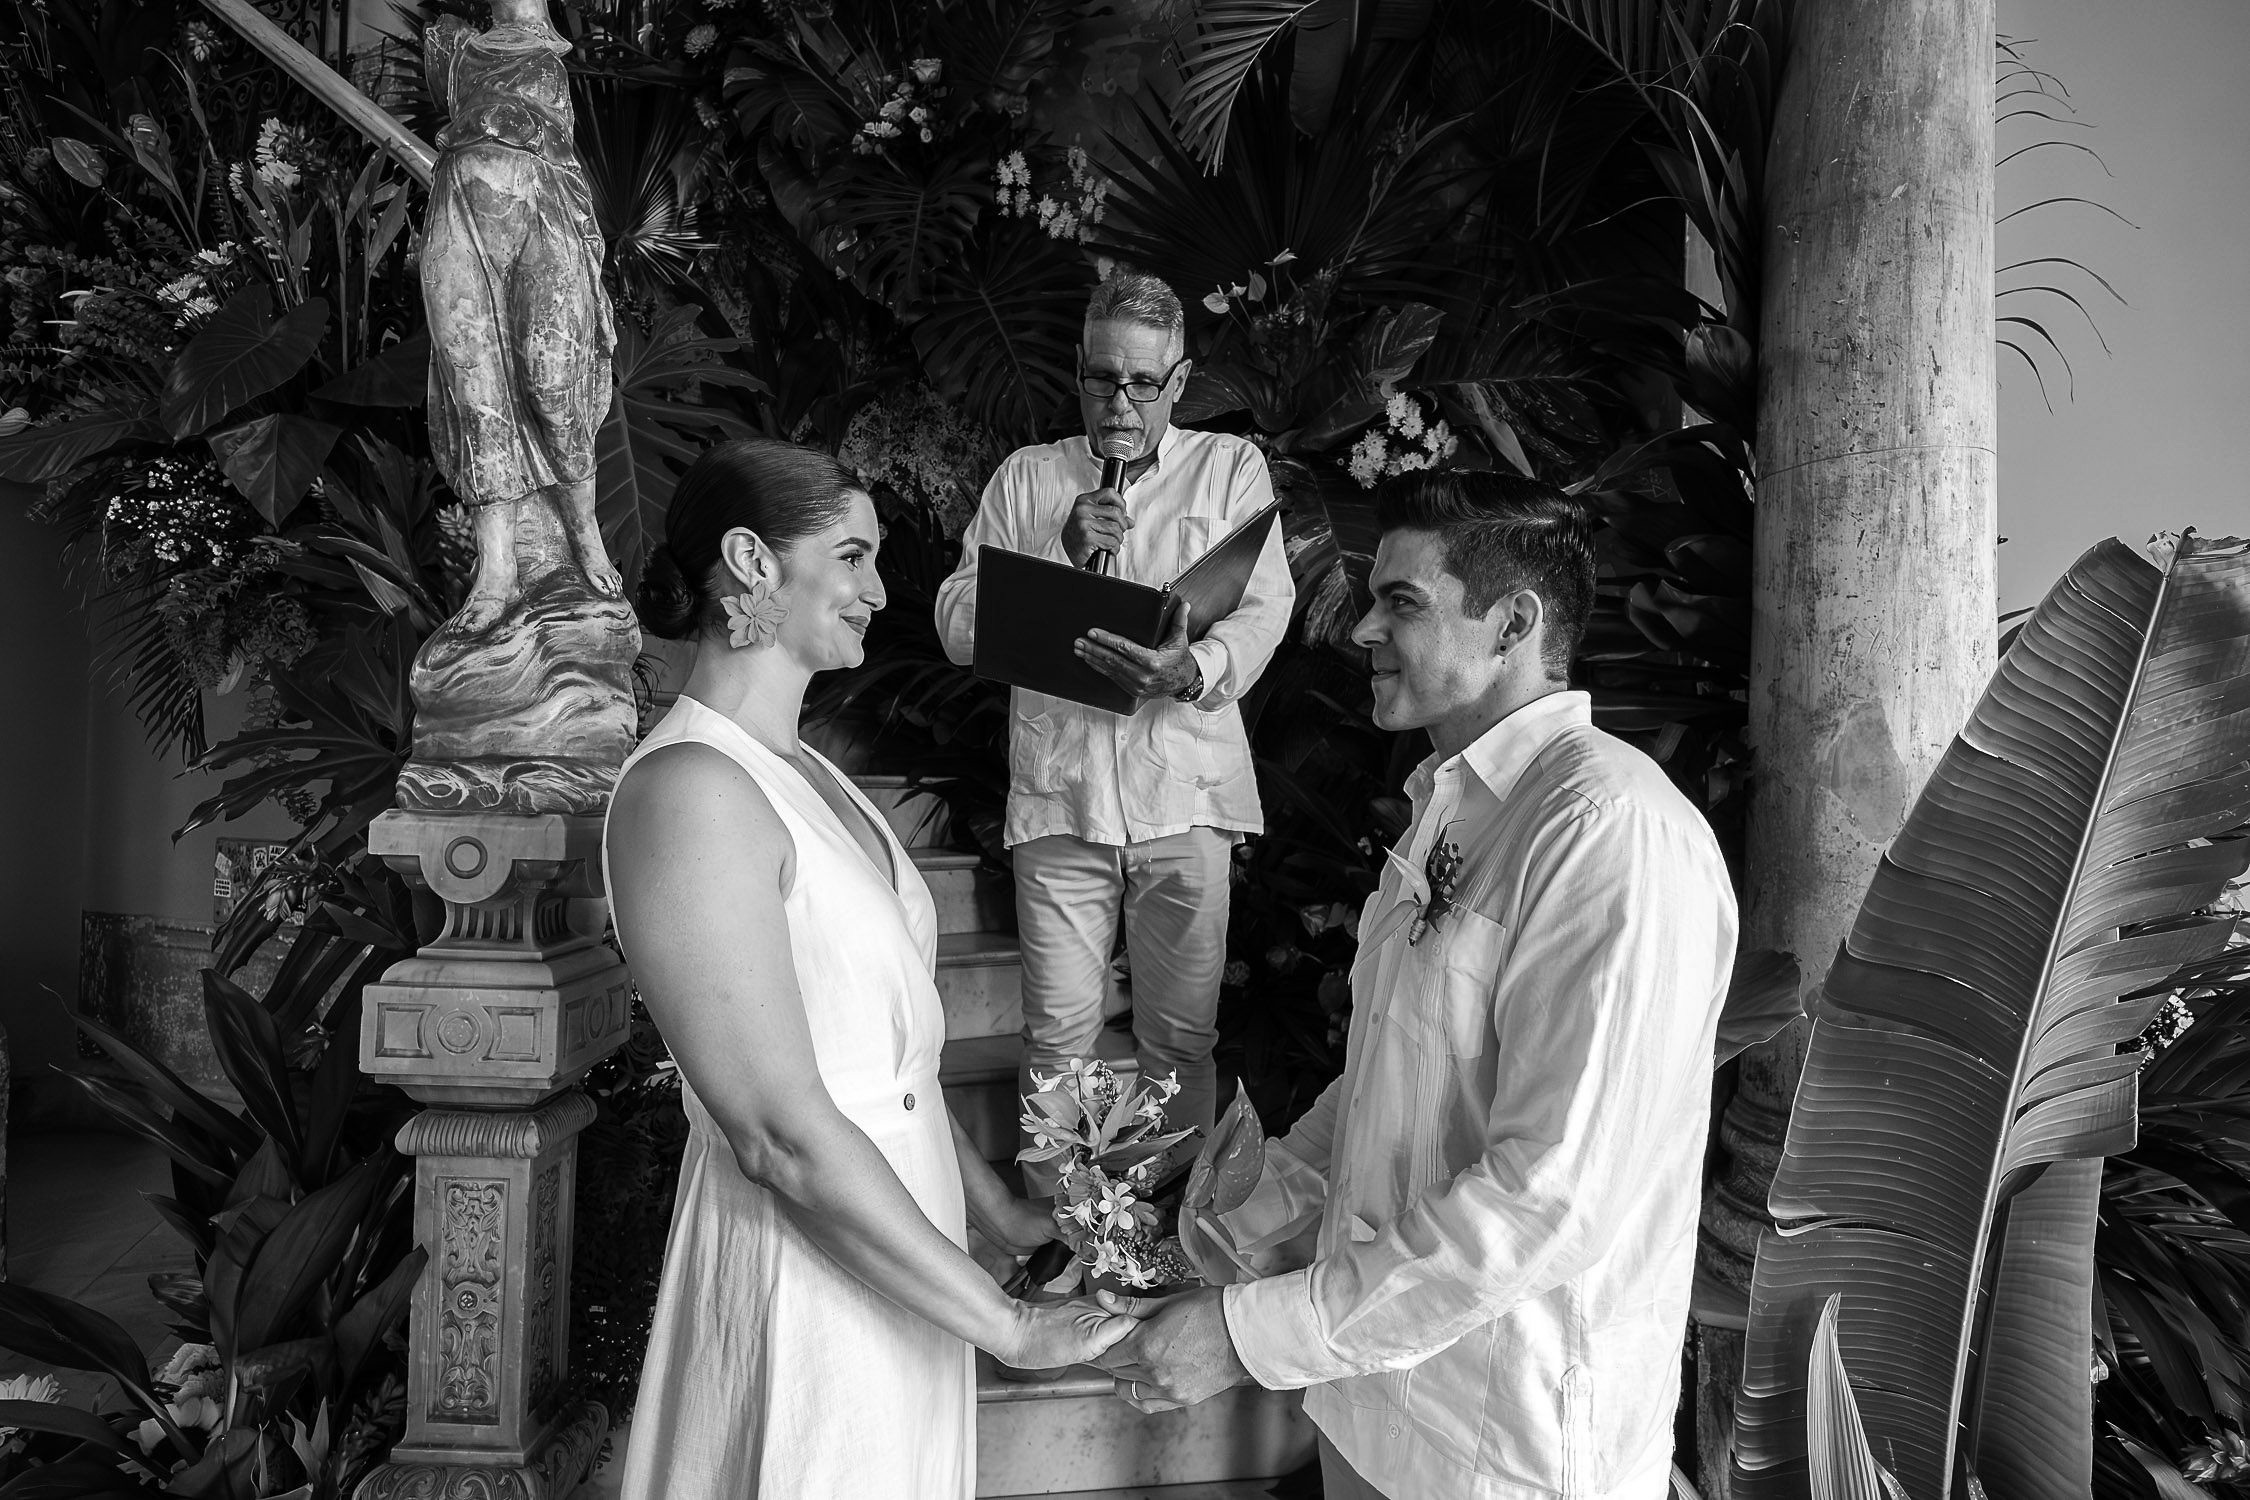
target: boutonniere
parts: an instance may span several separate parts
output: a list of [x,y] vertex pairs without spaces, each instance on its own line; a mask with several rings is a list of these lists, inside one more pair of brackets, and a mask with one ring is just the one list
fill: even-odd
[[1424,874],[1429,893],[1410,926],[1408,937],[1410,946],[1415,945],[1454,907],[1454,892],[1462,860],[1459,845],[1445,838],[1445,831],[1454,825],[1448,824],[1433,842],[1425,863]]

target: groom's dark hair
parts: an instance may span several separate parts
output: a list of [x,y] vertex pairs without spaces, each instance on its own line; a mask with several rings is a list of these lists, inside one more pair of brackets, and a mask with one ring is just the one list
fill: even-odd
[[1591,514],[1582,503],[1540,479],[1488,471],[1412,471],[1384,482],[1376,494],[1376,518],[1380,532],[1408,529],[1432,532],[1439,538],[1446,571],[1463,581],[1465,614],[1482,618],[1503,595],[1526,589],[1539,595],[1545,610],[1544,663],[1551,678],[1564,679],[1592,609],[1596,575]]

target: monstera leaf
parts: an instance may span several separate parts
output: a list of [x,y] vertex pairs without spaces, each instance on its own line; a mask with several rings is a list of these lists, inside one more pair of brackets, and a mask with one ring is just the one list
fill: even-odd
[[664,516],[679,475],[712,440],[756,435],[747,422],[730,411],[674,398],[689,383],[723,385],[764,392],[764,383],[716,358],[738,346],[734,339],[709,339],[697,331],[693,306],[666,311],[644,337],[630,319],[620,319],[613,360],[615,394],[596,439],[597,516],[611,560],[630,587],[637,579],[649,549],[664,535]]
[[2092,1248],[2102,1158],[2134,1144],[2139,1054],[2119,1049],[2146,1028],[2156,1001],[2133,998],[2228,942],[2232,920],[2196,917],[2245,866],[2250,842],[2223,837],[2250,819],[2250,544],[2190,536],[2158,566],[2113,540],[2086,553],[2029,620],[1883,860],[1824,987],[1770,1207],[1782,1227],[1759,1247],[1737,1423],[1733,1493],[1745,1500],[1803,1494],[1810,1344],[1826,1299],[1843,1295],[1836,1335],[1872,1448],[1916,1500],[1944,1498],[1964,1471],[1994,1500],[2042,1500],[2090,1492]]

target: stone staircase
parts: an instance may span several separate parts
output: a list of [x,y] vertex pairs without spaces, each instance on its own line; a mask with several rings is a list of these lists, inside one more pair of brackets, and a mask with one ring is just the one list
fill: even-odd
[[[1240,1387],[1193,1408],[1146,1417],[1113,1397],[1108,1377],[1086,1366],[1037,1381],[1002,1380],[988,1355],[978,1356],[978,1496],[1055,1496],[1078,1500],[1240,1500],[1266,1494],[1267,1482],[1302,1465],[1312,1454],[1312,1434],[1296,1395]],[[1016,1148],[1021,1015],[1020,963],[1006,891],[977,858],[936,847],[941,833],[930,799],[909,796],[904,778],[861,774],[854,779],[896,831],[931,889],[939,920],[938,984],[947,1015],[947,1043],[940,1072],[948,1105],[990,1161],[1011,1165]],[[1115,1066],[1132,1067],[1130,1034],[1109,1027],[1099,1049]],[[1117,1013],[1122,995],[1104,1009]]]

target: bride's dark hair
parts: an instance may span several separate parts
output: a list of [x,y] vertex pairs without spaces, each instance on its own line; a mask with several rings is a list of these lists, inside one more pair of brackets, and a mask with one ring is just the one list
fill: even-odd
[[725,441],[705,451],[681,477],[666,512],[665,540],[651,550],[643,569],[635,607],[645,630],[660,637],[683,639],[724,618],[719,594],[735,591],[731,579],[721,579],[720,545],[727,532],[740,527],[754,532],[778,553],[833,524],[865,486],[837,460],[826,453],[777,440],[756,438]]

